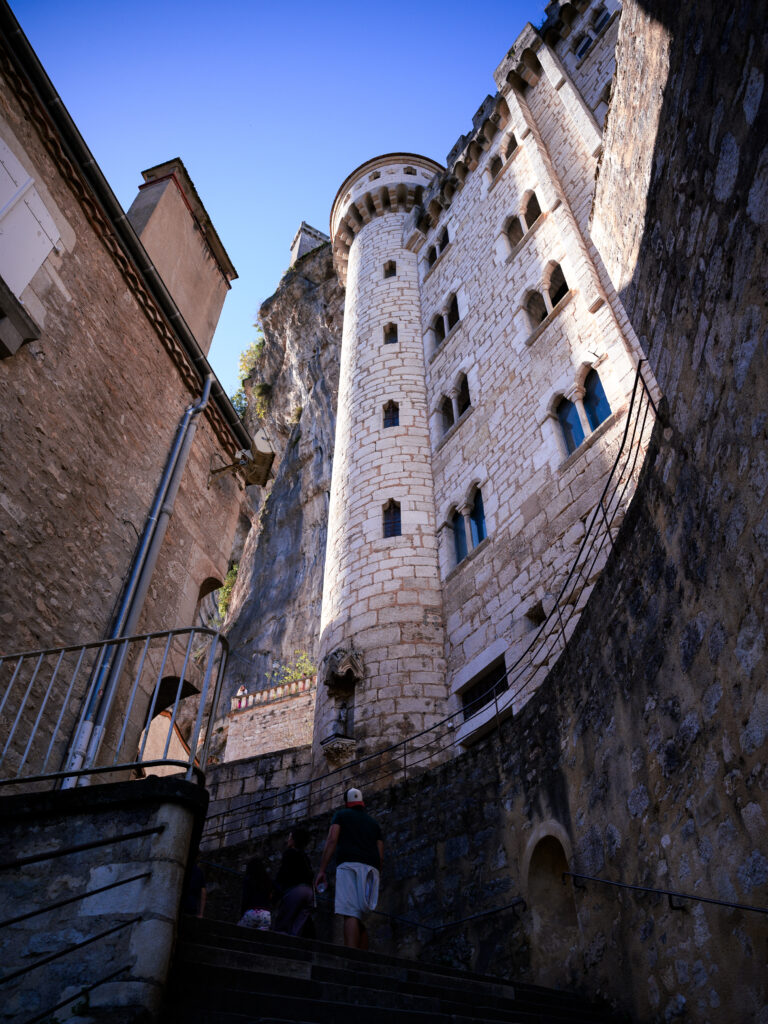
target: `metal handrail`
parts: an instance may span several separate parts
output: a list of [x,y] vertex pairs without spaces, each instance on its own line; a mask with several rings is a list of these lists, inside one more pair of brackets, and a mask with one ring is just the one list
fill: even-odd
[[[111,639],[12,653],[0,657],[0,719],[7,723],[0,756],[0,787],[20,783],[48,783],[69,788],[91,774],[165,767],[178,770],[188,778],[203,782],[212,730],[210,726],[218,704],[229,651],[227,639],[207,625],[160,630]],[[109,661],[111,683],[121,682],[122,720],[114,726],[110,751],[99,754],[98,762],[92,761],[104,735],[104,724],[96,724],[87,717],[95,680],[100,680]],[[178,732],[179,711],[186,692],[198,694],[188,745]],[[172,711],[161,723],[155,716],[167,707]],[[170,743],[182,744],[183,756]],[[141,722],[146,723],[140,738]]]
[[151,877],[151,872],[147,871],[105,885],[71,897],[63,899],[34,910],[0,921],[0,929],[32,918],[66,906],[83,901],[88,898],[132,882]]
[[0,986],[10,981],[29,973],[36,968],[41,967],[108,936],[118,931],[134,924],[141,920],[141,915],[137,915],[129,919],[104,930],[54,953],[48,955],[39,959],[33,963],[4,974],[0,979]]
[[[623,504],[630,481],[634,475],[648,429],[650,411],[655,422],[658,410],[642,371],[645,359],[638,363],[620,446],[578,551],[549,613],[519,657],[490,684],[485,695],[489,697],[476,714],[495,702],[495,728],[514,708],[514,701],[524,692],[538,668],[529,673],[535,655],[539,655],[545,643],[550,643],[545,660],[548,666],[556,643],[562,638],[562,652],[568,648],[564,630],[576,614],[577,589],[594,573],[606,541],[613,547],[614,541],[610,528]],[[338,785],[340,778],[354,773],[356,783],[372,784],[402,773],[407,779],[407,771],[431,761],[433,757],[454,744],[453,728],[456,719],[464,715],[463,709],[458,709],[427,728],[340,767],[293,785],[292,803],[296,803],[300,791],[305,790],[308,805],[314,799],[321,799]],[[250,806],[229,817],[230,824],[241,822],[259,811],[267,812],[281,803],[281,790],[254,799]],[[403,765],[392,768],[378,764],[383,755],[395,754],[403,750]],[[424,747],[423,757],[414,757],[413,744],[424,737],[433,737]],[[499,695],[494,693],[496,687],[506,678],[509,688]],[[217,831],[210,823],[206,823],[204,837]],[[366,764],[376,760],[370,771],[374,778],[368,778]],[[425,749],[436,741],[439,745],[437,750]],[[410,743],[411,747],[406,766],[405,753]],[[600,536],[598,524],[605,528]],[[552,628],[556,619],[560,629]],[[443,743],[442,731],[448,735]]]
[[0,871],[14,869],[43,861],[56,859],[63,856],[112,845],[136,838],[162,833],[166,827],[165,823],[155,826],[123,833],[112,837],[106,837],[79,844],[77,844],[23,857],[0,863]]
[[761,907],[728,901],[677,891],[644,886],[616,881],[572,872],[562,872],[562,878],[564,885],[567,877],[571,877],[574,881],[574,888],[586,888],[576,884],[576,879],[593,882],[627,890],[644,892],[668,897],[671,909],[684,909],[676,906],[671,902],[673,898],[684,899],[736,909],[764,914],[768,914],[768,907]]

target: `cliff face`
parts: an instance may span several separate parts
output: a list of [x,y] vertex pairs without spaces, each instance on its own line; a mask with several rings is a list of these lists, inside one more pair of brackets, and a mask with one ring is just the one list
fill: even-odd
[[228,708],[228,699],[242,683],[252,690],[267,684],[267,674],[278,663],[289,665],[301,650],[316,662],[318,641],[334,436],[344,295],[333,270],[329,244],[304,256],[284,277],[276,293],[259,310],[266,344],[256,368],[244,385],[248,399],[247,424],[252,431],[262,427],[276,451],[272,481],[264,488],[249,488],[253,511],[252,526],[247,536],[225,628],[232,651],[220,713]]

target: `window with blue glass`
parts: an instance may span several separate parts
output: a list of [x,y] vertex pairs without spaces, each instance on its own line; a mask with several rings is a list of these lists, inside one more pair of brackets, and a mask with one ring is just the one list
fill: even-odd
[[401,536],[401,511],[400,504],[391,499],[384,507],[383,512],[383,535],[385,538]]
[[597,371],[593,369],[589,373],[584,382],[585,393],[583,402],[590,428],[594,431],[611,413],[611,409],[607,399]]
[[470,522],[472,545],[474,549],[487,535],[482,496],[479,488],[475,493],[474,501],[470,517]]
[[459,564],[467,555],[468,551],[464,517],[456,510],[449,521],[453,532],[456,563]]
[[556,413],[562,432],[568,454],[572,453],[584,441],[584,432],[575,405],[567,399],[562,398],[556,409]]

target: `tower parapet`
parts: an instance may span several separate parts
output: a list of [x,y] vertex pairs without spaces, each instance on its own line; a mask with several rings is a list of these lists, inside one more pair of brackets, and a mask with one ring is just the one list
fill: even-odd
[[331,233],[336,268],[347,285],[321,627],[321,661],[316,708],[315,770],[378,750],[434,723],[446,713],[444,634],[427,407],[417,257],[403,245],[403,229],[411,210],[440,165],[414,154],[391,154],[366,162],[344,181],[332,208]]

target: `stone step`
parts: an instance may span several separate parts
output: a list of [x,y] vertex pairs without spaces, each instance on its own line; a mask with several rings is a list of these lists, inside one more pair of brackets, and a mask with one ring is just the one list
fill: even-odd
[[362,1019],[368,1024],[530,1024],[606,1024],[613,1019],[602,1007],[595,1008],[574,994],[458,970],[448,966],[355,950],[275,933],[248,930],[229,923],[188,919],[182,926],[169,988],[169,1018],[181,1024],[266,1024],[270,1021],[302,1024],[358,1024]]
[[[179,947],[179,959],[183,974],[190,977],[193,985],[201,978],[210,979],[211,984],[226,984],[229,988],[246,989],[256,992],[287,992],[314,991],[320,998],[339,999],[344,993],[359,992],[355,997],[348,996],[348,1002],[367,1002],[375,996],[376,1005],[397,1007],[397,993],[407,992],[414,1006],[417,999],[433,1001],[424,1010],[447,1011],[449,1002],[456,1012],[466,1012],[469,1007],[476,1013],[479,1005],[487,1018],[504,1019],[510,1011],[519,1011],[536,1016],[546,1011],[564,1014],[575,1024],[594,1021],[596,1017],[593,1011],[561,993],[498,993],[499,986],[463,985],[460,979],[431,979],[428,983],[416,978],[397,977],[375,970],[373,965],[366,965],[366,970],[341,962],[331,966],[304,961],[294,961],[194,944]],[[232,970],[244,977],[231,976]]]
[[188,919],[182,934],[191,942],[198,941],[205,945],[262,955],[273,955],[299,962],[303,961],[332,966],[341,960],[346,967],[351,963],[359,963],[362,969],[367,969],[365,965],[373,965],[376,973],[407,981],[422,981],[441,985],[477,987],[483,990],[491,990],[498,995],[532,994],[543,1000],[570,1006],[586,1002],[576,994],[526,983],[514,982],[501,978],[458,969],[450,966],[371,952],[353,950],[316,940],[308,940],[273,932],[262,932],[241,928],[228,922],[208,921]]

